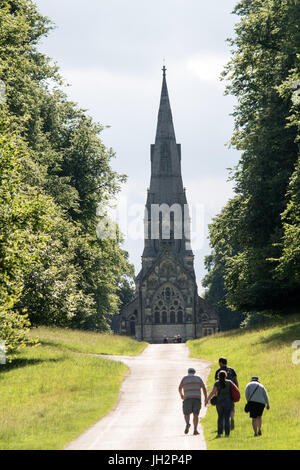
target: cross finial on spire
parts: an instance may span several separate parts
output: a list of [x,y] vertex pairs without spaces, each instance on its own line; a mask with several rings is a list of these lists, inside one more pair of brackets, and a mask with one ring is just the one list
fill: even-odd
[[165,66],[165,59],[163,59],[163,68],[162,69],[164,78],[166,75],[166,70],[167,70]]

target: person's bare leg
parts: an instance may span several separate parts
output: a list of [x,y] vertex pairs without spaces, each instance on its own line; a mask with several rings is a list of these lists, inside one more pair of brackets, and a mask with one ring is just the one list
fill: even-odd
[[199,422],[199,415],[197,414],[193,414],[193,418],[194,430],[194,434],[199,434],[198,429],[197,431],[197,427]]
[[257,433],[257,418],[253,418],[252,420],[252,424],[255,435],[256,437]]
[[257,417],[257,423],[258,435],[259,435],[263,434],[261,433],[262,421],[262,416],[258,416],[260,417]]
[[190,426],[190,414],[186,415],[184,415],[186,424],[185,433],[186,434],[188,433]]

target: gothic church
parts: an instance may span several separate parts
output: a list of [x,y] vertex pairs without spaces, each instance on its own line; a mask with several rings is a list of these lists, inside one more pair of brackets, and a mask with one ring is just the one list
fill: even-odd
[[151,343],[161,343],[165,335],[171,339],[176,335],[180,335],[183,341],[209,335],[218,331],[218,317],[216,311],[203,299],[198,294],[194,268],[194,257],[190,242],[190,219],[187,201],[181,173],[181,145],[176,143],[175,135],[166,79],[166,70],[164,66],[162,87],[155,143],[151,147],[151,178],[147,196],[144,224],[145,228],[145,239],[142,257],[142,268],[136,278],[136,296],[132,302],[123,308],[122,312],[115,320],[113,329],[120,334],[126,334]]

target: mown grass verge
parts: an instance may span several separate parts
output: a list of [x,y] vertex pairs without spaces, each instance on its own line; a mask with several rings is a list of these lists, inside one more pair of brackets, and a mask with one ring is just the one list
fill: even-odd
[[148,343],[135,341],[129,337],[110,334],[103,334],[86,331],[57,328],[40,327],[30,330],[30,336],[34,338],[38,338],[39,342],[45,345],[54,346],[67,350],[78,352],[93,354],[122,355],[134,356],[142,352]]
[[40,346],[27,348],[18,354],[14,361],[0,366],[0,449],[33,449],[61,449],[111,410],[117,400],[120,387],[128,368],[122,363],[108,360],[88,354],[103,354],[132,355],[140,353],[145,347],[147,343],[139,343],[125,337],[49,328],[40,328],[30,333],[40,339]]
[[[215,371],[218,367],[218,358],[222,356],[227,357],[229,365],[233,367],[237,372],[241,395],[241,400],[236,405],[235,428],[231,433],[229,439],[216,439],[217,425],[217,414],[215,406],[209,406],[206,416],[202,421],[206,441],[208,449],[247,450],[294,450],[300,448],[300,385],[300,363],[294,364],[295,351],[292,347],[292,343],[300,339],[300,321],[299,316],[294,316],[261,328],[253,328],[249,330],[237,330],[218,334],[214,336],[187,342],[192,357],[203,358],[213,362],[212,368],[208,382],[208,390],[212,389]],[[244,413],[245,397],[244,390],[252,375],[258,375],[261,382],[267,389],[270,401],[270,410],[265,410],[263,416],[262,437],[254,437],[249,414]]]

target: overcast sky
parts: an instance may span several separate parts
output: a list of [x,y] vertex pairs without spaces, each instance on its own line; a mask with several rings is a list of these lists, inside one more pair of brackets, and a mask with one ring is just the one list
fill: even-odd
[[[229,174],[227,168],[232,167],[237,163],[240,154],[224,146],[232,136],[234,97],[224,96],[224,84],[218,80],[223,67],[230,55],[229,45],[224,41],[232,35],[237,16],[230,14],[238,0],[149,0],[36,0],[40,12],[52,20],[57,27],[43,42],[40,49],[58,63],[62,75],[71,86],[67,88],[68,96],[88,112],[96,121],[109,126],[101,135],[104,144],[115,151],[116,157],[112,163],[115,170],[129,177],[119,199],[119,206],[128,211],[128,225],[121,227],[126,236],[124,247],[129,251],[131,261],[139,273],[144,240],[130,236],[138,218],[142,223],[143,214],[138,210],[144,206],[150,181],[150,144],[154,143],[161,87],[163,59],[167,68],[167,80],[177,141],[182,147],[182,173],[188,201],[192,209],[196,207],[194,228],[199,234],[193,245],[199,293],[203,291],[201,280],[205,274],[204,258],[210,251],[207,238],[207,226],[232,195],[232,183],[227,182]],[[198,219],[203,215],[203,221]]]

